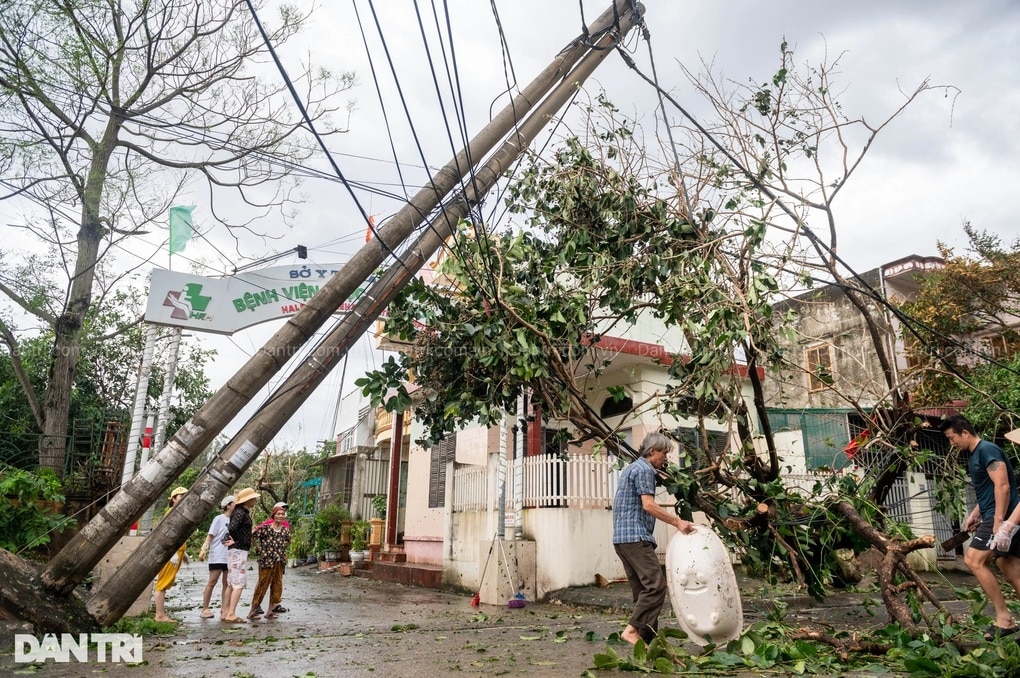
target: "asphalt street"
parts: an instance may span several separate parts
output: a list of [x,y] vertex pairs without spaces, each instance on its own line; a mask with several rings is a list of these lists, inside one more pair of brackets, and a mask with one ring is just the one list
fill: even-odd
[[[168,594],[167,611],[180,621],[172,635],[144,637],[142,666],[96,661],[93,652],[87,663],[16,664],[10,651],[0,653],[0,675],[71,676],[231,676],[236,678],[298,676],[443,676],[452,672],[462,676],[520,675],[576,677],[593,664],[593,654],[604,650],[609,636],[622,630],[627,612],[603,608],[581,608],[565,604],[528,602],[522,610],[486,605],[471,607],[471,594],[443,592],[318,572],[311,566],[287,569],[283,603],[289,611],[272,620],[259,619],[245,625],[220,623],[218,612],[212,619],[201,618],[201,593],[208,573],[206,563],[191,563],[182,567],[177,584]],[[247,615],[256,573],[253,569],[238,615]]]
[[[631,591],[625,583],[614,583],[607,588],[579,587],[561,591],[549,602],[528,602],[522,610],[486,605],[471,607],[471,593],[450,593],[318,572],[311,566],[287,569],[283,602],[289,611],[272,620],[259,619],[243,625],[220,623],[218,612],[212,619],[201,618],[201,594],[208,571],[204,562],[185,565],[168,597],[167,611],[180,622],[172,633],[142,637],[142,665],[97,661],[93,651],[86,663],[16,664],[10,648],[0,653],[0,675],[29,675],[61,678],[93,675],[146,677],[195,676],[246,678],[390,676],[399,677],[526,675],[548,677],[577,677],[594,665],[594,654],[612,646],[622,655],[630,649],[609,639],[625,626]],[[835,594],[823,604],[801,595],[786,595],[741,581],[745,625],[781,606],[790,625],[814,626],[832,624],[839,628],[862,628],[880,626],[887,620],[881,605],[867,604],[877,597],[874,593]],[[933,583],[947,601],[954,586],[974,584],[967,574],[935,575]],[[237,614],[247,615],[256,573],[253,562],[250,581]],[[667,606],[661,624],[674,626]],[[968,603],[953,601],[948,606],[964,610]],[[596,675],[620,675],[617,671],[592,671]]]

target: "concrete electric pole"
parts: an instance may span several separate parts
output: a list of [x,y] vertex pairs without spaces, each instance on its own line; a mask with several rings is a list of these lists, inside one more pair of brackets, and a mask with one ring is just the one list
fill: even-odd
[[[338,325],[324,337],[248,423],[224,446],[181,503],[151,533],[120,569],[92,595],[86,608],[102,626],[119,620],[130,604],[152,581],[153,576],[229,489],[391,301],[453,233],[459,220],[465,217],[570,98],[632,26],[636,17],[629,0],[617,0],[582,36],[567,46],[556,59],[475,137],[468,146],[432,178],[352,259],[203,406],[76,537],[47,564],[40,579],[50,593],[68,595],[129,527],[304,344],[332,317],[335,310],[408,239],[451,190],[469,173],[469,158],[477,162],[504,140],[497,150],[475,171],[472,180],[430,220],[410,246],[367,291]],[[597,36],[595,45],[588,44],[588,35]]]

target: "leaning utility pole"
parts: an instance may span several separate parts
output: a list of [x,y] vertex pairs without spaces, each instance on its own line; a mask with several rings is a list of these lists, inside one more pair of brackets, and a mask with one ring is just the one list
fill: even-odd
[[[480,158],[484,158],[501,139],[511,135],[450,205],[433,218],[412,247],[370,288],[346,318],[311,353],[263,407],[220,452],[179,505],[92,598],[87,608],[100,623],[107,624],[122,616],[128,602],[142,592],[165,561],[225,493],[397,293],[453,232],[456,224],[499,178],[629,29],[635,17],[629,0],[618,0],[590,28],[588,34],[574,41],[423,188],[320,291],[237,372],[64,549],[48,563],[41,575],[42,585],[51,593],[68,596],[134,521],[157,498],[308,339],[331,318],[337,307],[403,243]],[[559,81],[557,87],[525,121],[521,119]],[[588,44],[588,36],[598,36],[594,46]]]
[[608,55],[608,49],[630,26],[630,17],[621,21],[621,32],[603,38],[608,44],[588,52],[574,69],[518,127],[440,214],[429,223],[396,264],[368,288],[345,318],[316,345],[307,358],[272,395],[269,400],[223,448],[192,486],[191,491],[128,558],[113,576],[94,592],[87,604],[88,611],[105,627],[121,617],[174,551],[236,482],[254,460],[381,313],[455,231],[457,225],[496,183],[499,178],[526,150],[539,133],[576,92],[578,87]]

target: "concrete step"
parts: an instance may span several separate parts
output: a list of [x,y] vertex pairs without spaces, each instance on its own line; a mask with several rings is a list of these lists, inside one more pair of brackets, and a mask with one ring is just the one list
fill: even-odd
[[390,550],[384,550],[379,552],[376,557],[377,561],[393,563],[399,563],[406,562],[407,558],[406,554],[402,548],[397,547]]
[[436,565],[417,563],[374,561],[371,570],[357,570],[354,574],[375,580],[434,589],[442,589],[442,566]]

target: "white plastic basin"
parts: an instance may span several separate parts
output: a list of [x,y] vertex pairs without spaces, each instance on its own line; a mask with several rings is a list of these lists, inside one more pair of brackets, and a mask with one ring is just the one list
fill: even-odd
[[675,533],[666,549],[666,573],[671,603],[679,624],[694,642],[702,646],[712,643],[723,644],[740,636],[743,624],[741,599],[729,552],[717,534],[707,526],[698,525],[692,534]]

